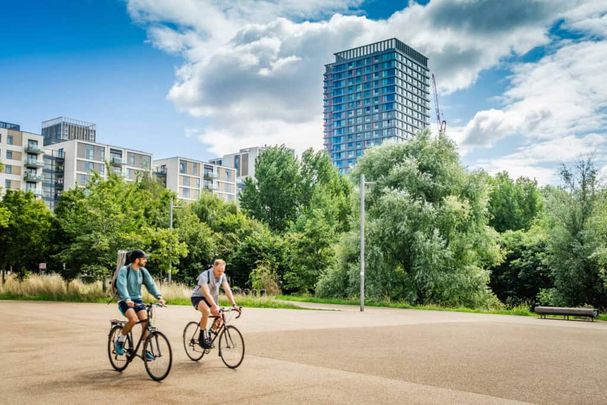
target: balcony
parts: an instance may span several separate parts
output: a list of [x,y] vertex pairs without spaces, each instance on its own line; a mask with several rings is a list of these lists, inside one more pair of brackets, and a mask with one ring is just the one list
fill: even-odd
[[114,166],[121,166],[125,164],[122,158],[121,157],[113,156],[110,159],[110,164]]
[[24,179],[29,182],[42,182],[43,180],[43,176],[36,174],[26,172],[24,175]]
[[25,151],[28,153],[36,154],[40,154],[44,153],[44,150],[38,146],[36,145],[29,145],[29,144],[25,147]]
[[216,179],[218,178],[218,174],[214,172],[204,172],[204,176],[203,176],[205,180],[211,180]]
[[29,158],[24,161],[24,165],[27,167],[34,168],[39,168],[44,167],[44,162],[41,160],[33,159]]

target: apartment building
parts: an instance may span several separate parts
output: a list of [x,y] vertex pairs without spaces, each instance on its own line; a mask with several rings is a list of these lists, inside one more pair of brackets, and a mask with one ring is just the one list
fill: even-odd
[[236,201],[236,186],[235,169],[211,163],[183,157],[173,157],[164,159],[155,160],[153,164],[156,175],[165,186],[176,193],[181,200],[188,201],[195,201],[199,199],[203,191],[207,190],[218,196],[226,201]]
[[349,172],[366,148],[388,141],[403,141],[429,125],[430,81],[427,57],[395,38],[335,53],[335,62],[325,66],[324,83],[324,145],[334,164],[342,174]]
[[31,191],[38,197],[42,197],[43,168],[44,164],[43,156],[44,152],[43,147],[43,137],[37,134],[21,131],[19,125],[4,122],[0,122],[0,160],[4,166],[3,170],[0,173],[0,187],[3,190],[14,190]]
[[54,151],[55,158],[63,158],[63,186],[65,190],[78,186],[83,186],[87,184],[94,171],[106,179],[108,174],[107,164],[110,171],[118,174],[128,181],[133,181],[145,173],[151,174],[152,153],[139,151],[121,147],[78,140],[73,140],[47,145],[47,150]]
[[80,140],[96,143],[96,124],[66,117],[60,117],[48,120],[42,122],[42,129],[41,133],[44,138],[44,145],[50,145],[71,140]]
[[253,147],[240,149],[239,152],[224,155],[223,157],[210,160],[210,163],[226,167],[232,168],[235,170],[235,174],[237,191],[237,195],[241,192],[244,181],[247,177],[255,177],[255,164],[257,158],[266,147]]

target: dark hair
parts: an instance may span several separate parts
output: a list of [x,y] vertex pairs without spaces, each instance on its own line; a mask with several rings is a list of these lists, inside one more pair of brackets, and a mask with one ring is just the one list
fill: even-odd
[[143,250],[142,250],[137,249],[132,251],[127,254],[127,261],[128,263],[132,263],[137,259],[143,258],[147,256]]

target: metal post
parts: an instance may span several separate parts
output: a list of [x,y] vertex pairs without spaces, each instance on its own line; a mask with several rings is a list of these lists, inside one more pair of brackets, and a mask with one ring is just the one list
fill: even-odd
[[360,183],[360,311],[363,312],[364,310],[364,298],[365,290],[364,286],[365,266],[365,234],[364,230],[365,218],[365,179],[364,174],[361,174]]
[[[170,201],[169,220],[169,228],[172,229],[173,227],[173,213],[174,203],[172,197]],[[169,284],[172,280],[172,274],[171,276],[172,270],[171,266],[169,263],[168,280]]]

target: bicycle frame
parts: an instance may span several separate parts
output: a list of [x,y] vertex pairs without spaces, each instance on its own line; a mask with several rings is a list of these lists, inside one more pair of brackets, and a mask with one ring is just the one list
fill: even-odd
[[[127,364],[129,364],[136,357],[140,357],[143,361],[143,355],[138,354],[141,344],[149,334],[157,330],[157,328],[152,325],[153,317],[153,306],[159,304],[146,304],[147,320],[139,320],[131,329],[127,335],[128,346],[128,350],[126,354]],[[133,350],[133,333],[132,331],[135,326],[142,323],[146,323],[145,327],[141,334],[137,343],[137,345]],[[124,326],[127,322],[120,320],[112,320],[110,330],[116,325]]]
[[[228,325],[226,321],[225,313],[235,311],[233,308],[220,308],[220,316],[210,316],[209,318],[214,320],[211,324],[211,328],[217,319],[221,318],[221,325],[217,331],[213,332],[209,328],[209,332],[215,335],[211,340],[212,345],[215,341],[221,334]],[[221,356],[221,346],[218,351],[218,356]],[[236,319],[240,318],[241,312],[236,316]],[[209,350],[211,349],[206,349]]]

